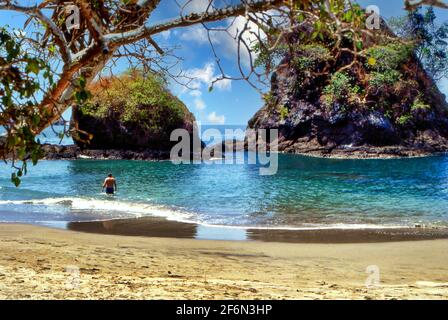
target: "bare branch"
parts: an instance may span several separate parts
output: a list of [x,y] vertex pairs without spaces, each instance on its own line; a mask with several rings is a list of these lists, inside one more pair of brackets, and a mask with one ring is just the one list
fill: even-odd
[[152,26],[142,26],[133,30],[121,33],[112,33],[105,36],[110,42],[117,45],[121,45],[139,40],[143,38],[157,34],[175,28],[186,27],[197,24],[218,21],[227,18],[245,14],[247,10],[254,11],[263,11],[268,10],[283,4],[284,0],[261,0],[256,2],[244,2],[237,6],[218,9],[200,14],[196,13],[192,13],[184,17],[183,17]]
[[448,4],[442,0],[405,0],[405,6],[406,10],[413,10],[419,7],[419,6],[426,5],[448,9]]

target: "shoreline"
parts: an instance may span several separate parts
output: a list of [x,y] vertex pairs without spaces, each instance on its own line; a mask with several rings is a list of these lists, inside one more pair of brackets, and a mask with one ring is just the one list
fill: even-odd
[[[318,244],[280,243],[253,241],[221,241],[105,235],[85,233],[19,224],[0,224],[0,298],[5,299],[446,299],[448,295],[448,240],[430,240],[426,241],[350,244]],[[365,270],[370,266],[378,266],[381,281],[372,287],[366,285],[369,274]]]
[[[345,149],[334,149],[330,152],[326,149],[317,149],[303,150],[302,152],[288,151],[279,151],[276,153],[287,155],[294,155],[324,159],[351,160],[370,160],[409,159],[447,155],[448,151],[438,151],[432,152],[421,150],[409,149],[404,149],[399,147],[387,148],[371,147],[373,148],[363,147],[352,147]],[[153,150],[117,150],[113,149],[95,150],[88,149],[82,150],[75,145],[43,144],[44,156],[41,160],[80,160],[84,159],[97,160],[130,160],[153,161],[169,161],[170,153],[167,151]],[[232,153],[251,150],[243,150],[234,149]],[[212,145],[207,148],[212,148]]]
[[284,152],[280,152],[281,154],[290,155],[298,155],[306,157],[316,158],[320,159],[339,160],[386,160],[409,159],[414,159],[430,157],[444,156],[448,154],[448,151],[439,151],[441,152],[426,153],[416,154],[396,155],[392,155],[386,154],[379,156],[374,156],[366,154],[361,153],[360,155],[356,155],[356,152],[352,153],[344,154],[343,152],[335,154],[315,153],[302,153]]
[[138,218],[118,219],[95,221],[73,222],[67,223],[66,230],[97,234],[106,234],[113,235],[193,239],[197,240],[244,241],[278,242],[287,243],[320,243],[324,244],[349,243],[373,243],[448,239],[448,228],[424,227],[410,227],[360,228],[352,229],[348,228],[294,229],[287,229],[239,227],[204,225],[191,222],[179,222],[160,217],[142,217]]

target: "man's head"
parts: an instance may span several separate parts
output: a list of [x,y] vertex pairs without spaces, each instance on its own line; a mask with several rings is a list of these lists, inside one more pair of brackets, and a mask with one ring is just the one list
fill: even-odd
[[110,173],[109,172],[108,177],[112,178],[114,176]]

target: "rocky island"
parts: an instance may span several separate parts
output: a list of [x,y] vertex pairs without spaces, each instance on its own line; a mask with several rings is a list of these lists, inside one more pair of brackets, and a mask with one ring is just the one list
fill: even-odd
[[43,145],[44,159],[72,159],[83,158],[106,159],[159,160],[169,159],[172,146],[178,142],[169,140],[172,131],[179,128],[186,129],[190,134],[190,140],[199,139],[198,135],[193,138],[194,116],[181,101],[170,93],[162,79],[150,74],[143,77],[139,72],[125,73],[118,77],[102,79],[92,84],[89,88],[91,98],[81,106],[73,106],[71,122],[72,137],[76,145],[63,146],[59,145]]
[[265,97],[265,105],[249,120],[248,127],[255,129],[270,129],[275,128],[279,130],[279,152],[294,153],[326,157],[359,158],[402,157],[428,155],[448,150],[448,110],[445,98],[430,75],[425,71],[415,54],[413,46],[405,44],[395,38],[383,23],[381,35],[364,36],[362,49],[350,39],[344,39],[339,48],[335,48],[335,41],[327,38],[310,40],[312,36],[302,36],[308,32],[306,28],[290,33],[286,38],[287,44],[281,53],[282,59],[271,78],[271,90]]

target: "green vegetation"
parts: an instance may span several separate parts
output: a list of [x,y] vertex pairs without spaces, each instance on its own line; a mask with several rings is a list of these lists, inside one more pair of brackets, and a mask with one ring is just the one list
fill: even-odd
[[299,45],[292,46],[293,54],[293,58],[291,62],[291,66],[297,71],[297,77],[296,90],[300,91],[304,85],[306,86],[307,79],[313,74],[319,73],[325,66],[327,61],[331,58],[331,54],[328,48],[323,45],[319,43],[311,43],[313,44]]
[[409,60],[412,52],[411,48],[409,46],[397,43],[392,43],[385,45],[376,45],[366,50],[366,55],[367,57],[365,65],[369,73],[368,88],[369,89],[377,90],[386,86],[393,86],[402,79],[401,67],[405,62]]
[[421,96],[418,96],[414,101],[411,107],[411,110],[426,110],[431,109],[430,105],[424,102]]
[[281,106],[279,109],[280,119],[283,121],[288,116],[289,112],[288,108],[285,106]]
[[117,77],[104,79],[91,85],[88,90],[91,92],[91,98],[79,108],[83,114],[99,118],[105,118],[112,115],[122,122],[136,122],[143,126],[156,132],[165,130],[164,128],[177,124],[182,121],[189,112],[183,103],[169,92],[163,80],[153,74],[149,74],[144,76],[140,73],[135,72]]
[[37,108],[35,96],[38,92],[43,81],[51,85],[53,81],[49,68],[45,61],[28,53],[22,46],[22,41],[4,28],[0,28],[0,124],[6,131],[5,145],[0,152],[4,158],[9,153],[13,156],[12,164],[16,171],[11,176],[11,180],[17,187],[20,183],[22,175],[27,173],[27,159],[31,159],[32,163],[36,164],[42,153],[39,142],[36,138],[36,133],[40,125],[52,116],[48,111]]
[[448,21],[439,25],[433,7],[429,6],[424,11],[421,7],[409,12],[405,17],[394,18],[390,19],[389,24],[395,33],[405,40],[414,44],[414,51],[416,56],[421,62],[427,72],[431,75],[434,80],[438,81],[448,76]]
[[327,61],[331,57],[329,49],[318,43],[313,44],[300,45],[295,48],[295,53],[292,65],[295,69],[304,71],[309,70],[316,70],[321,63]]
[[[343,1],[336,0],[332,2],[334,17],[323,17],[319,20],[309,19],[306,13],[297,13],[297,20],[303,24],[303,32],[286,35],[277,34],[287,41],[279,41],[274,30],[267,39],[265,45],[258,44],[259,59],[257,63],[269,69],[276,60],[278,64],[287,62],[293,70],[283,71],[283,76],[288,76],[295,80],[292,89],[294,99],[306,101],[314,105],[320,105],[326,111],[337,109],[341,112],[369,110],[378,111],[398,125],[404,125],[410,122],[415,114],[410,111],[418,109],[430,109],[432,98],[426,91],[427,84],[421,82],[422,76],[420,62],[426,65],[431,61],[437,65],[439,71],[444,63],[448,69],[448,56],[443,49],[448,46],[448,24],[438,28],[434,27],[435,17],[431,8],[424,15],[420,13],[420,9],[410,12],[409,16],[411,29],[420,41],[402,41],[398,38],[393,38],[386,28],[374,34],[365,29],[365,12],[356,4],[344,7]],[[276,112],[282,120],[287,114],[281,105],[273,106],[269,104],[270,108]],[[337,18],[343,25],[352,27],[338,33],[338,26],[332,23]],[[316,7],[316,16],[321,8]],[[272,49],[278,41],[276,49]]]
[[322,99],[326,108],[328,109],[332,108],[335,103],[338,103],[342,108],[342,110],[347,111],[350,106],[356,103],[357,99],[359,99],[360,87],[357,85],[353,85],[353,80],[350,76],[345,73],[340,72],[336,72],[331,78],[328,85],[324,87],[323,92]]
[[396,70],[386,70],[388,71],[380,72],[373,72],[370,74],[369,85],[370,88],[378,89],[384,86],[393,86],[396,82],[400,80],[401,76],[400,72]]
[[412,118],[413,117],[409,114],[401,114],[403,115],[399,116],[396,122],[398,123],[396,124],[403,125],[401,126],[408,124]]
[[412,52],[412,47],[399,43],[391,43],[384,45],[376,45],[366,50],[366,54],[367,58],[366,65],[368,69],[378,72],[386,72],[392,70],[396,70],[400,68],[402,64],[409,60],[410,55]]
[[269,92],[265,94],[264,93],[263,97],[262,97],[266,105],[270,107],[274,107],[275,105],[275,97],[271,94],[273,93]]
[[347,98],[350,94],[352,87],[350,78],[344,73],[336,72],[331,78],[329,85],[327,85],[324,89],[324,94],[329,95],[331,95],[334,99],[335,100],[347,99]]

